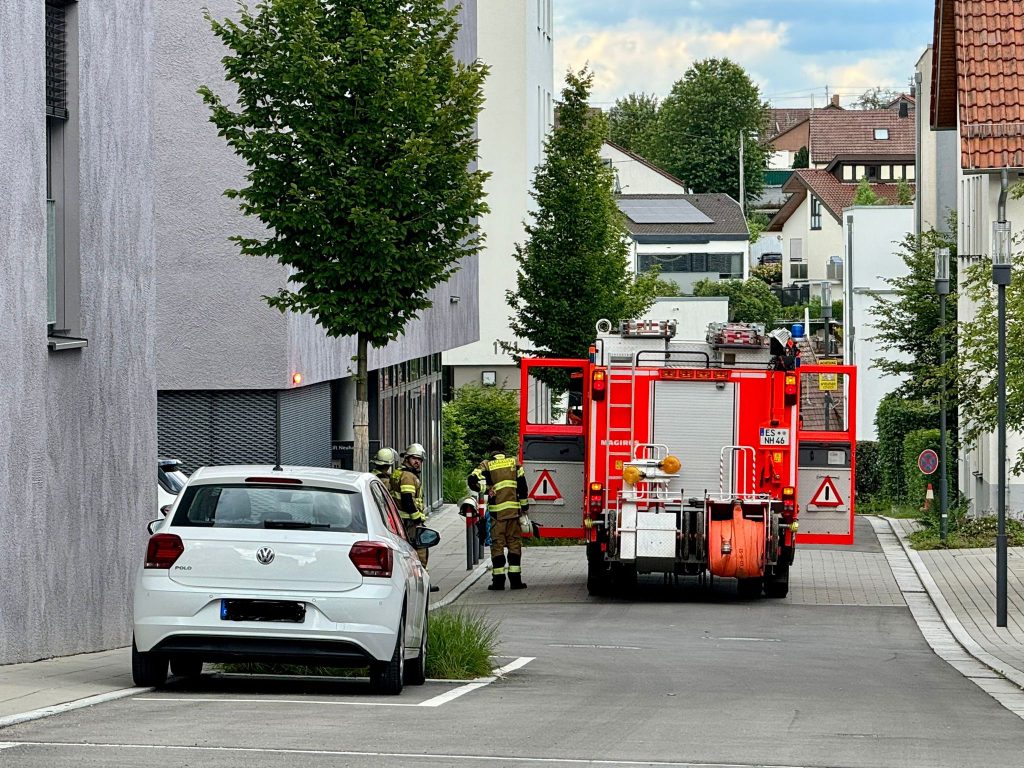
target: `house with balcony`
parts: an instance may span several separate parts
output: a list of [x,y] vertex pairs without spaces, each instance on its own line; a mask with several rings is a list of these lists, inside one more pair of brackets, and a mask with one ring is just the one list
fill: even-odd
[[[922,80],[930,85],[930,99],[921,105],[928,109],[928,125],[936,140],[931,142],[923,163],[939,170],[952,166],[956,187],[958,275],[963,276],[968,266],[992,256],[993,223],[1000,220],[1000,193],[1024,178],[1024,85],[1012,74],[1024,69],[1024,49],[1019,45],[1020,19],[1016,4],[1003,0],[984,0],[968,3],[961,0],[936,0],[932,50],[920,60]],[[984,513],[996,510],[998,493],[998,446],[995,433],[982,436],[975,444],[962,446],[959,458],[959,489],[969,498],[973,512]],[[1024,478],[1007,474],[1007,511],[1018,517],[1024,508]],[[1018,236],[1024,221],[1024,202],[1006,194],[1004,220],[1010,222],[1012,235]],[[960,292],[957,309],[960,323],[975,318],[978,307]],[[1024,435],[1011,431],[1007,433],[1006,454],[1011,463],[1024,445]],[[928,195],[929,210],[940,219],[942,206],[932,202],[936,195]],[[955,137],[952,142],[943,142],[944,137]]]
[[904,103],[903,108],[872,110],[814,110],[809,117],[809,169],[796,169],[782,188],[789,197],[766,229],[766,233],[779,233],[782,256],[784,283],[802,284],[827,280],[839,284],[843,281],[843,256],[842,211],[853,204],[858,183],[865,178],[883,204],[897,204],[900,180],[913,187],[915,176],[915,125],[912,112]]

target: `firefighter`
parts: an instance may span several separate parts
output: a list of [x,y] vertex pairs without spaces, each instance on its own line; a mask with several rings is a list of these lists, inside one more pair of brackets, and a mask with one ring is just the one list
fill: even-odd
[[385,447],[380,449],[375,455],[372,464],[372,470],[374,475],[390,490],[392,479],[392,475],[395,469],[397,455],[394,449],[389,447]]
[[[415,541],[416,531],[426,520],[422,486],[420,475],[426,455],[424,447],[416,442],[408,446],[402,454],[403,463],[392,475],[391,493],[396,499],[401,518],[405,527],[406,536],[410,543]],[[422,564],[426,567],[428,558],[428,550],[417,548],[417,553]],[[437,591],[432,587],[432,591]]]
[[[503,440],[494,437],[488,446],[489,456],[466,478],[469,488],[478,493],[487,492],[490,527],[492,570],[492,582],[488,589],[494,591],[504,590],[506,574],[512,590],[526,589],[527,585],[522,580],[521,562],[522,534],[519,518],[521,514],[527,512],[529,503],[528,490],[524,470],[514,457],[506,456]],[[506,547],[508,551],[507,562],[505,554]]]

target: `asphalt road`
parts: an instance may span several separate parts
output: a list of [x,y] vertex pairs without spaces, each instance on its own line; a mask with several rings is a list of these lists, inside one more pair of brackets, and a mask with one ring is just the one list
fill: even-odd
[[[370,694],[363,681],[291,681],[213,677],[0,731],[0,766],[242,766],[413,766],[743,766],[944,767],[1024,765],[1024,724],[929,650],[906,607],[873,597],[878,588],[795,589],[787,601],[739,602],[731,585],[668,587],[648,578],[632,601],[581,598],[582,562],[563,549],[528,550],[531,589],[515,595],[487,593],[481,581],[461,600],[501,620],[501,664],[523,657],[533,659],[498,682],[467,689],[458,684],[432,682],[391,699]],[[860,572],[878,556],[869,530],[854,549],[824,550],[805,561],[827,560],[826,578],[844,579],[844,564]],[[795,573],[795,578],[811,579],[809,566]],[[821,594],[843,595],[830,603]]]

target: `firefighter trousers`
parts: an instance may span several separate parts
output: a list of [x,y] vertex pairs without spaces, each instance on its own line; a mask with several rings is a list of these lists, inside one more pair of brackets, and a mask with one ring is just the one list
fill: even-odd
[[[491,528],[492,583],[488,589],[499,590],[504,589],[506,573],[512,589],[523,589],[526,585],[522,583],[521,557],[522,545],[522,534],[518,516],[502,520],[491,519]],[[507,562],[505,555],[506,547],[508,551]]]
[[[417,528],[422,527],[422,521],[405,518],[402,521],[404,525],[407,540],[412,544],[415,540]],[[425,568],[428,564],[429,550],[425,548],[416,548],[417,556]]]

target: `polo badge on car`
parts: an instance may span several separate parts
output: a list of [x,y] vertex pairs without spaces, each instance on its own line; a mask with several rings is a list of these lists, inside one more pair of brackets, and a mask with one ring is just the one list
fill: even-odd
[[275,553],[270,547],[262,547],[257,550],[256,557],[258,562],[264,565],[268,565],[275,559]]

